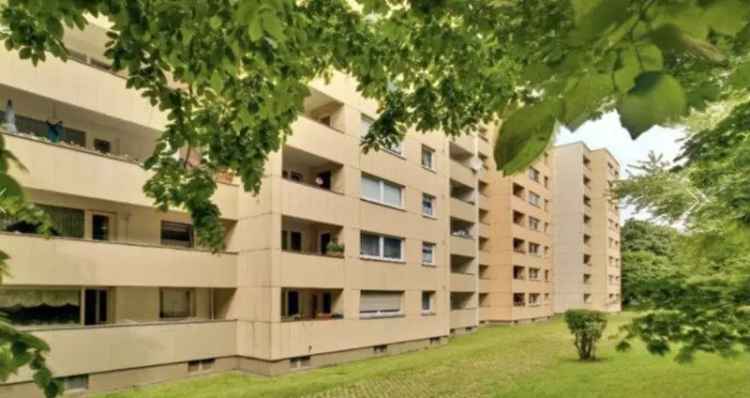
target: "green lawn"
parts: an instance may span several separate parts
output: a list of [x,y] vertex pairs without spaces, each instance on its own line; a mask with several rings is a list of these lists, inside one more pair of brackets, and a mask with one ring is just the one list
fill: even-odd
[[[681,398],[740,397],[750,395],[750,355],[732,359],[724,359],[711,355],[699,355],[693,364],[679,365],[670,358],[655,357],[645,352],[640,346],[628,353],[614,352],[615,339],[603,339],[599,352],[600,360],[594,363],[578,363],[570,337],[562,321],[558,319],[547,323],[508,327],[481,328],[476,334],[454,338],[447,346],[398,356],[374,359],[274,378],[267,378],[235,373],[200,378],[106,395],[110,398],[173,397],[366,397],[549,397],[664,398],[677,397]],[[613,333],[618,325],[626,320],[626,314],[611,318],[607,334]]]

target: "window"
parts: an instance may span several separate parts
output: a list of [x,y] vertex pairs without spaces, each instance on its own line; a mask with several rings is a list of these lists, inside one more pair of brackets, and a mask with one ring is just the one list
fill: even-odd
[[427,265],[435,265],[435,244],[426,242],[423,242],[422,247],[422,264]]
[[292,231],[282,230],[282,237],[281,235],[282,243],[282,250],[289,251],[302,252],[302,243],[303,239],[302,237],[302,233],[297,231]]
[[362,257],[393,261],[403,261],[403,240],[404,239],[373,234],[362,232],[360,242],[360,254]]
[[361,194],[364,199],[384,204],[390,206],[402,208],[403,206],[403,202],[402,198],[403,188],[400,186],[371,176],[363,175],[362,178],[362,190]]
[[364,138],[368,133],[374,122],[374,120],[364,115],[361,116],[360,130],[360,134],[361,138]]
[[529,243],[529,253],[533,255],[540,256],[541,256],[541,252],[540,250],[541,248],[539,244],[535,243]]
[[360,292],[360,317],[366,318],[369,317],[375,317],[401,314],[401,308],[403,292],[399,291],[367,291],[365,290]]
[[539,231],[540,229],[540,220],[536,218],[532,217],[529,217],[529,229],[536,231]]
[[549,188],[549,178],[550,177],[546,176],[544,178],[544,186],[545,188]]
[[539,305],[540,303],[540,294],[538,293],[530,293],[529,296],[529,305]]
[[539,207],[541,206],[541,197],[537,194],[531,191],[529,191],[528,202],[529,203],[534,206]]
[[106,241],[110,240],[110,217],[105,215],[99,214],[93,214],[92,217],[92,239]]
[[94,149],[99,152],[106,154],[111,153],[111,144],[109,141],[98,139],[94,139]]
[[2,288],[0,292],[0,313],[9,320],[11,324],[23,326],[80,324],[81,308],[81,295],[79,289],[28,289]]
[[296,171],[290,170],[283,170],[282,173],[282,178],[290,180],[296,182],[303,183],[304,181],[304,175],[301,173]]
[[187,318],[194,316],[194,290],[186,288],[162,288],[160,291],[160,318],[174,319]]
[[538,280],[539,278],[540,269],[536,268],[529,268],[529,279],[532,280]]
[[520,307],[525,306],[525,294],[523,293],[514,293],[513,296],[513,305],[517,307]]
[[108,317],[108,289],[84,289],[84,325],[106,324]]
[[531,166],[528,170],[528,175],[529,179],[534,180],[532,181],[539,182],[540,180],[540,172],[534,168],[532,167]]
[[421,299],[421,309],[423,314],[429,314],[433,313],[433,305],[434,291],[423,291]]
[[[367,116],[363,115],[361,117],[360,132],[360,136],[362,140],[368,133],[372,126],[375,122],[375,120]],[[403,155],[402,144],[399,140],[399,142],[391,146],[383,149],[396,154],[400,156]]]
[[286,298],[285,302],[286,302],[285,310],[283,314],[284,316],[288,317],[300,314],[300,309],[299,292],[295,290],[287,290],[286,293]]
[[215,363],[215,359],[206,359],[204,360],[196,360],[188,362],[188,372],[191,373],[210,371],[213,367]]
[[431,170],[435,170],[434,163],[434,150],[426,146],[422,146],[421,157],[421,163],[424,168]]
[[434,210],[435,197],[429,194],[423,193],[422,200],[422,211],[423,215],[427,216],[434,217]]
[[590,284],[591,282],[591,275],[589,274],[584,274],[583,277],[583,283],[586,284]]
[[525,268],[522,266],[514,266],[513,269],[513,278],[517,280],[521,280],[525,279]]
[[549,270],[545,270],[544,273],[544,279],[545,281],[549,281],[550,280],[549,276],[550,278],[550,272]]
[[585,294],[584,293],[583,298],[584,303],[591,303],[591,294]]
[[193,247],[193,232],[192,227],[190,224],[174,222],[162,221],[161,226],[161,245],[185,247],[188,248]]
[[62,378],[62,382],[65,393],[74,392],[79,392],[88,390],[89,386],[89,375],[78,375],[76,376],[70,376]]
[[52,234],[67,237],[80,238],[84,238],[84,229],[85,219],[83,210],[63,207],[42,205],[36,205],[46,212],[50,216],[53,226],[53,230]]

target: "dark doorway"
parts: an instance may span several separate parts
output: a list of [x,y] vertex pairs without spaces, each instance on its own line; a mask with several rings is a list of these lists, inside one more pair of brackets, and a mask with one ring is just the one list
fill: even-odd
[[94,325],[107,323],[107,316],[108,310],[107,306],[108,300],[108,291],[101,289],[86,289],[84,292],[84,325]]
[[110,219],[108,216],[95,214],[92,218],[92,239],[95,240],[107,241],[110,240],[110,234],[109,236],[110,226]]
[[320,235],[320,249],[322,254],[327,254],[327,247],[330,242],[331,242],[332,238],[330,233],[324,233]]
[[331,171],[326,171],[318,174],[319,182],[320,182],[319,187],[323,189],[329,190],[331,189],[332,175]]

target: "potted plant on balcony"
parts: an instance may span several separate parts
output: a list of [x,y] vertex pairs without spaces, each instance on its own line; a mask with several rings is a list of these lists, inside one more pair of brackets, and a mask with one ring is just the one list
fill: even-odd
[[326,249],[326,253],[328,256],[339,257],[343,257],[344,255],[345,246],[336,242],[331,241],[327,244]]

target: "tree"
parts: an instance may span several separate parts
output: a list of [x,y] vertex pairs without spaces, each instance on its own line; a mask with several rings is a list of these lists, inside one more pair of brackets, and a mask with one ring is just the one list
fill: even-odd
[[596,360],[596,345],[602,336],[607,324],[606,316],[603,312],[588,310],[576,309],[565,311],[564,318],[570,331],[575,336],[574,344],[577,350],[580,360],[585,361]]
[[680,246],[682,262],[680,273],[653,283],[650,290],[642,295],[647,299],[642,303],[647,312],[625,328],[627,336],[618,348],[628,349],[630,339],[641,338],[652,353],[663,354],[669,352],[673,344],[678,344],[678,361],[690,361],[696,351],[713,352],[728,356],[737,354],[741,348],[750,349],[750,201],[746,195],[750,180],[750,103],[741,103],[732,110],[727,118],[713,127],[692,135],[686,143],[677,166],[653,156],[639,167],[644,173],[619,183],[617,190],[620,196],[638,209],[648,210],[657,218],[670,222],[681,222],[687,231]]
[[648,221],[629,219],[623,226],[621,230],[622,252],[621,258],[622,274],[622,294],[623,304],[633,306],[648,301],[649,292],[654,289],[654,285],[662,283],[665,279],[674,278],[681,271],[680,266],[681,260],[679,255],[680,251],[678,246],[679,236],[678,232],[673,228],[656,224]]
[[[258,191],[267,154],[280,149],[308,93],[306,83],[335,69],[356,77],[362,94],[381,103],[381,114],[363,141],[364,150],[377,149],[400,141],[407,131],[440,131],[451,136],[461,135],[501,116],[506,118],[494,153],[499,167],[507,173],[518,172],[540,155],[549,143],[557,122],[573,128],[609,109],[618,108],[624,124],[635,137],[652,126],[679,120],[689,110],[722,98],[729,79],[744,85],[747,23],[750,7],[741,0],[687,0],[676,2],[645,0],[531,0],[527,1],[341,0],[213,0],[199,1],[151,0],[58,0],[54,2],[7,0],[0,10],[1,41],[35,64],[50,55],[65,59],[68,55],[63,42],[64,30],[86,27],[86,14],[107,17],[112,23],[107,54],[116,70],[127,69],[129,87],[137,89],[170,118],[146,167],[156,173],[144,189],[162,209],[182,205],[193,218],[199,242],[218,250],[224,245],[219,209],[209,201],[216,188],[214,173],[229,169],[241,176],[246,191]],[[171,156],[182,147],[200,154],[200,165],[193,168]]]

